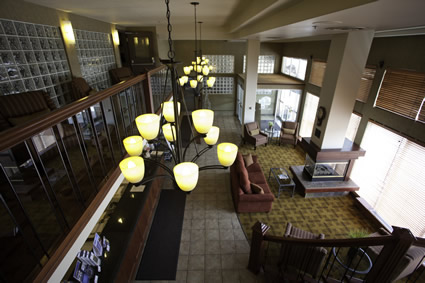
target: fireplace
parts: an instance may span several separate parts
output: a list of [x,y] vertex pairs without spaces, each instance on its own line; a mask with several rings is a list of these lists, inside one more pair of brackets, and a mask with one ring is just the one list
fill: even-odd
[[354,160],[361,156],[365,156],[365,151],[356,144],[346,138],[342,149],[321,149],[311,142],[309,138],[302,138],[301,146],[306,153],[306,157],[303,172],[310,181],[347,181],[349,178]]

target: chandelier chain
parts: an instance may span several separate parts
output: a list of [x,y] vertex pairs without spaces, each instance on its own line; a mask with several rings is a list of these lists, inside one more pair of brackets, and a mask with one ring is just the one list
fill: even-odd
[[167,9],[166,14],[167,21],[168,39],[169,49],[168,53],[168,57],[172,62],[175,56],[175,52],[173,49],[173,42],[171,37],[172,27],[170,20],[171,14],[169,7],[169,4],[170,0],[165,0],[166,5]]

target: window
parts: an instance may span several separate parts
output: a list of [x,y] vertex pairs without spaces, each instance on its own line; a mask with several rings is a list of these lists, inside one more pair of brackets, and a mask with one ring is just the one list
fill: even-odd
[[345,137],[350,140],[353,141],[354,141],[361,119],[361,116],[354,113],[352,113],[351,116],[347,129]]
[[209,59],[209,65],[212,65],[213,67],[212,73],[234,73],[234,56],[232,55],[204,55],[205,58]]
[[385,72],[376,101],[374,106],[380,108],[387,110],[408,118],[423,122],[425,122],[425,111],[424,107],[425,93],[425,73],[416,72],[404,70],[394,70],[390,69]]
[[295,122],[296,120],[299,106],[299,102],[301,94],[301,90],[279,90],[279,105],[278,114],[282,121],[288,121]]
[[303,113],[301,121],[300,129],[299,133],[301,137],[311,137],[311,136],[313,129],[316,114],[319,102],[319,97],[316,96],[307,92],[307,95],[305,101]]
[[[271,55],[260,55],[258,60],[258,64],[257,73],[264,74],[273,74],[274,72],[274,70],[275,56]],[[243,73],[245,73],[246,69],[246,55],[244,55],[243,60]]]
[[256,102],[260,104],[261,104],[261,114],[264,115],[274,115],[276,96],[276,91],[271,89],[257,89],[256,94]]
[[309,83],[313,84],[317,86],[322,87],[322,85],[326,69],[326,62],[322,61],[314,60],[313,59],[312,64],[310,76]]
[[[205,93],[210,94],[233,94],[234,92],[234,78],[232,77],[217,77],[213,87],[211,88],[206,88],[204,89]],[[204,87],[207,87],[206,82],[204,82]]]
[[378,213],[380,216],[392,225],[409,228],[416,236],[425,237],[425,211],[424,207],[425,199],[425,184],[423,181],[423,172],[425,172],[425,147],[417,144],[389,130],[369,121],[361,145],[366,151],[366,155],[355,161],[351,177],[360,187],[358,194],[364,198]]
[[376,71],[375,68],[366,68],[363,72],[360,84],[356,99],[361,102],[362,102],[366,103],[370,92],[370,89],[372,85],[375,75]]
[[298,78],[298,79],[305,80],[305,77],[307,65],[307,60],[303,59],[287,57],[284,56],[282,59],[282,67],[281,72],[290,76]]

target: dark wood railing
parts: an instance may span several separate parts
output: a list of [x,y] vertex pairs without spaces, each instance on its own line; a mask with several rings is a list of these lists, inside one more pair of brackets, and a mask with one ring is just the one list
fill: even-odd
[[[261,270],[273,278],[265,276],[272,282],[361,282],[357,280],[368,282],[389,282],[397,277],[397,273],[405,272],[405,277],[416,271],[414,278],[409,278],[412,282],[422,275],[424,269],[421,265],[425,257],[425,239],[414,237],[409,229],[394,227],[392,234],[371,237],[350,239],[304,239],[290,236],[286,237],[276,236],[267,234],[270,227],[258,221],[252,228],[252,238],[248,269],[257,275]],[[344,265],[337,262],[342,262],[343,254],[350,250],[361,251],[360,257],[350,260]],[[355,277],[361,261],[368,258],[366,271],[362,273],[361,279]],[[415,249],[413,258],[409,255],[409,261],[413,262],[406,268],[410,268],[409,272],[403,271],[406,267],[406,254],[411,248]],[[323,251],[321,260],[318,260],[318,251]],[[308,274],[313,269],[317,270],[317,274]],[[276,257],[272,261],[270,253]],[[334,271],[342,267],[342,271]],[[373,256],[368,254],[378,253]],[[273,252],[268,251],[274,248]],[[315,264],[319,266],[313,268]]]
[[[0,209],[5,212],[4,218],[8,225],[2,225],[2,230],[13,229],[13,237],[0,235],[4,244],[10,249],[2,249],[0,278],[10,281],[26,281],[35,279],[41,282],[47,281],[57,268],[105,198],[120,175],[118,164],[126,154],[121,141],[127,136],[138,133],[133,119],[142,113],[152,113],[158,110],[160,101],[167,99],[164,77],[166,66],[161,66],[148,72],[76,101],[27,123],[2,132],[0,136],[0,153],[4,156],[10,157],[11,162],[0,162]],[[34,141],[34,137],[49,130],[51,143],[42,150]],[[13,156],[18,153],[27,161],[21,164],[13,161]],[[20,254],[20,250],[27,250],[25,254]],[[21,266],[19,272],[16,266]]]

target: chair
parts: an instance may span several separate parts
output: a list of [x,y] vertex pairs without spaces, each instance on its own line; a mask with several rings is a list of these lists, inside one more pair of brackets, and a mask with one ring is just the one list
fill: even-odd
[[71,84],[71,93],[73,101],[75,101],[85,97],[91,94],[93,94],[97,92],[97,91],[90,87],[90,85],[86,82],[84,78],[78,77],[73,77]]
[[[52,100],[46,92],[40,90],[21,93],[0,96],[0,131],[4,131],[15,126],[27,123],[38,118],[38,117],[43,116],[56,109],[56,106]],[[58,128],[61,136],[67,145],[75,145],[78,141],[75,136],[73,126],[65,123],[61,123]],[[19,165],[28,159],[27,151],[23,144],[18,144],[11,149],[13,153],[15,160]],[[34,142],[38,145],[38,137],[44,134],[49,135],[53,134],[49,129],[33,137]],[[47,152],[43,152],[45,157]]]
[[[280,258],[279,262],[279,266],[286,268],[290,266],[309,274],[314,278],[316,278],[325,259],[327,252],[326,248],[321,247],[305,246],[296,246],[285,244],[283,244],[281,248]],[[322,234],[315,234],[292,226],[288,221],[284,235],[284,237],[304,239],[324,239],[326,235]]]
[[130,68],[126,67],[122,67],[120,68],[110,69],[109,72],[111,79],[112,84],[116,84],[122,81],[125,81],[134,77],[134,76]]
[[264,144],[267,145],[268,140],[268,136],[264,133],[260,132],[260,129],[257,123],[258,122],[252,122],[244,125],[244,142],[247,142],[254,145],[254,150],[256,150],[256,146]]
[[299,126],[298,128],[299,123],[297,122],[283,122],[282,124],[279,141],[279,145],[282,143],[294,144],[294,149],[298,141],[298,136]]
[[[412,274],[416,269],[418,267],[420,262],[424,259],[425,253],[425,248],[417,246],[411,246],[406,253],[403,258],[398,264],[394,270],[390,278],[390,282],[397,281]],[[379,255],[383,248],[383,246],[369,246],[367,252],[371,257],[375,258]],[[389,232],[382,228],[381,228],[376,232],[368,236],[373,237],[389,235]]]

